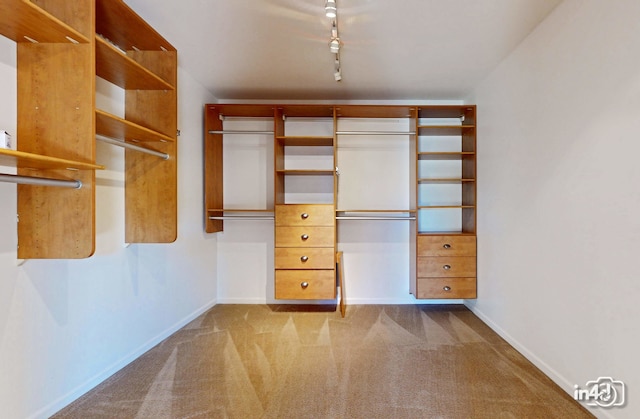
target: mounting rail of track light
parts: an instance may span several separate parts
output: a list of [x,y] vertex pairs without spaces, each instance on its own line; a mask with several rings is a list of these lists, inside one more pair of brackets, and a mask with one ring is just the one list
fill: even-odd
[[337,82],[342,81],[340,55],[340,50],[342,43],[338,34],[338,26],[337,7],[336,0],[326,0],[325,5],[325,13],[327,17],[331,19],[331,34],[329,44],[330,52],[335,55],[334,66],[334,77]]

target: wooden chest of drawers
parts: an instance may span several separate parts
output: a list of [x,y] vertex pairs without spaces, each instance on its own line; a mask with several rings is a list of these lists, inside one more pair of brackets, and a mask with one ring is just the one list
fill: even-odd
[[417,237],[417,271],[416,298],[426,299],[435,298],[476,298],[476,237],[469,235],[425,235]]
[[275,299],[336,299],[335,262],[335,210],[333,205],[317,204],[287,204],[275,206]]

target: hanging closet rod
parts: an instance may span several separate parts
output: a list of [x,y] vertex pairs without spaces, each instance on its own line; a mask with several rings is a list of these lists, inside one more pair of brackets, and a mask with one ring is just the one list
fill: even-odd
[[170,156],[168,154],[153,150],[148,149],[143,147],[128,143],[112,138],[101,135],[96,135],[96,139],[106,143],[130,149],[159,157],[165,160],[168,160]]
[[264,134],[273,135],[275,131],[263,131],[255,130],[257,131],[247,130],[211,130],[207,132],[210,134]]
[[234,216],[229,215],[225,216],[212,216],[208,217],[210,221],[211,220],[274,220],[274,216]]
[[414,135],[417,133],[413,132],[390,131],[336,131],[336,135]]
[[79,180],[63,180],[57,179],[26,176],[7,174],[0,174],[0,182],[4,182],[21,184],[25,184],[43,186],[51,186],[71,188],[80,189],[82,186],[82,182]]
[[379,216],[336,216],[336,220],[393,220],[408,221],[414,220],[417,218],[414,216],[409,217]]

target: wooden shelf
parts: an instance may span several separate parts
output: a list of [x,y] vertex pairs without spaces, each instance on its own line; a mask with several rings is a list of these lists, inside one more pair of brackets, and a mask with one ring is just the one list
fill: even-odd
[[284,170],[276,170],[277,174],[289,175],[293,175],[314,176],[312,175],[321,176],[319,175],[328,176],[334,176],[334,170],[309,170],[287,169]]
[[126,140],[128,142],[175,142],[175,138],[173,138],[153,130],[131,122],[124,119],[100,110],[96,110],[96,134],[103,135],[108,137]]
[[9,166],[20,168],[43,169],[59,169],[82,170],[100,170],[106,167],[95,164],[64,159],[47,156],[31,153],[5,149],[0,149],[0,165]]
[[420,184],[437,183],[458,183],[475,182],[475,179],[471,179],[451,178],[421,178],[416,181]]
[[459,160],[466,157],[474,157],[476,152],[418,152],[418,160]]
[[418,125],[418,136],[459,136],[467,134],[472,134],[476,126],[470,125]]
[[462,235],[475,236],[476,234],[475,232],[465,231],[418,231],[418,236],[423,236],[444,235],[448,235],[446,236],[453,235]]
[[176,49],[153,28],[121,0],[96,0],[96,33],[100,34],[124,50],[163,51],[176,51]]
[[425,209],[472,209],[476,207],[472,205],[436,205],[432,206],[429,205],[425,206],[418,206],[418,210]]
[[224,212],[233,212],[260,213],[272,213],[276,210],[274,209],[255,209],[235,208],[222,208],[218,209],[207,209],[207,212],[217,212],[215,213]]
[[417,108],[412,106],[396,105],[389,106],[385,105],[344,105],[342,106],[336,106],[336,116],[344,118],[415,118],[416,116]]
[[285,146],[333,146],[334,141],[333,137],[327,136],[279,136],[275,138],[279,143]]
[[335,213],[415,213],[416,210],[405,209],[401,210],[393,209],[346,209],[348,210],[342,209],[337,209]]
[[96,72],[98,76],[107,80],[115,84],[124,89],[157,90],[174,90],[174,86],[153,73],[120,51],[114,46],[100,37],[96,35]]
[[24,0],[2,0],[0,3],[0,33],[16,42],[31,42],[27,37],[39,43],[89,43],[90,40],[73,28],[30,1]]

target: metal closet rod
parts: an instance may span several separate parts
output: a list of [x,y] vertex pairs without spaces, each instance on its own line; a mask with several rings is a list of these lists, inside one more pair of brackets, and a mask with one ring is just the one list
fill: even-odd
[[264,134],[273,135],[275,131],[266,131],[254,130],[256,131],[248,130],[211,130],[207,132],[210,134]]
[[106,143],[141,152],[147,154],[153,155],[161,158],[165,160],[168,160],[170,156],[168,154],[153,150],[152,150],[116,139],[102,135],[96,135],[96,139]]
[[336,216],[336,220],[391,220],[408,221],[414,220],[417,218],[414,216],[406,217],[384,216]]
[[45,178],[26,176],[7,174],[0,174],[0,182],[4,182],[21,184],[25,184],[41,186],[52,186],[70,188],[80,189],[83,185],[80,180],[64,180],[49,178]]
[[208,218],[211,220],[274,220],[274,216],[234,216],[228,215],[226,216],[209,216]]
[[416,135],[415,131],[406,132],[400,131],[336,131],[336,135]]

